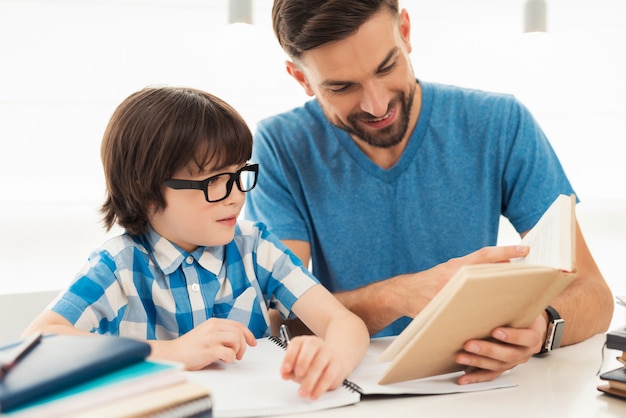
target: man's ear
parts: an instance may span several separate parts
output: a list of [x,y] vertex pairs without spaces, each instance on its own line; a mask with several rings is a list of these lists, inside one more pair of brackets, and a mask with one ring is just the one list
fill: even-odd
[[410,40],[410,21],[408,13],[406,9],[402,9],[399,16],[399,28],[401,36],[407,48],[407,52],[411,52],[412,48]]
[[297,66],[294,62],[290,61],[285,61],[286,69],[290,76],[294,78],[303,88],[305,92],[308,96],[313,96],[315,95],[305,75]]

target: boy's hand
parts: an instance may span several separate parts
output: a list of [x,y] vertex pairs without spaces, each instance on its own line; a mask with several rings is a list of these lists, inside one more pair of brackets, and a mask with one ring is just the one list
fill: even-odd
[[199,370],[218,360],[229,363],[242,358],[248,346],[256,346],[256,340],[251,331],[244,325],[236,321],[225,319],[211,318],[182,336],[172,341],[174,343],[172,349],[177,351],[170,353],[182,362],[187,370]]
[[346,371],[329,347],[321,338],[314,336],[300,336],[292,339],[288,345],[280,372],[283,379],[290,379],[300,383],[299,396],[315,400],[326,391],[335,389],[340,386],[346,376]]

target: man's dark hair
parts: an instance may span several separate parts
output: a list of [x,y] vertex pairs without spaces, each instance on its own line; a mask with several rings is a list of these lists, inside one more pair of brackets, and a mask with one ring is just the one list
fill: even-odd
[[399,7],[398,0],[275,0],[272,11],[273,29],[280,45],[290,58],[297,59],[305,52],[330,42],[344,39],[356,32],[359,27],[384,7],[388,8],[395,17],[399,14]]

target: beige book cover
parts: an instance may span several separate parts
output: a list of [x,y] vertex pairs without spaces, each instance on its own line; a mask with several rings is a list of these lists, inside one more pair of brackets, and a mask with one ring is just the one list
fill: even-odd
[[575,197],[560,195],[532,230],[542,231],[542,234],[528,232],[527,237],[532,238],[532,242],[527,242],[531,249],[528,257],[536,261],[539,251],[544,257],[551,249],[552,259],[547,265],[529,264],[527,260],[520,259],[513,263],[471,265],[461,268],[444,287],[382,354],[378,360],[391,363],[378,383],[385,384],[410,380],[463,370],[464,366],[456,364],[455,357],[469,339],[488,339],[493,329],[500,326],[527,327],[575,277],[574,254],[575,219],[574,214]]

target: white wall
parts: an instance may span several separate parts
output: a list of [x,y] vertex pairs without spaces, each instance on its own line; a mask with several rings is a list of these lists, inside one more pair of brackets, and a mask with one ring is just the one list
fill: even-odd
[[[0,257],[0,293],[61,288],[71,278],[92,250],[108,235],[101,228],[97,211],[102,200],[104,187],[98,150],[104,128],[115,106],[132,92],[151,84],[188,85],[209,91],[232,103],[253,127],[260,118],[299,104],[307,97],[282,68],[283,57],[270,29],[271,0],[255,0],[255,27],[227,26],[227,2],[214,0],[0,0]],[[616,260],[625,253],[626,223],[626,169],[620,152],[626,132],[626,62],[624,58],[626,34],[626,3],[622,0],[548,0],[548,34],[544,36],[521,36],[523,0],[403,0],[411,15],[414,68],[421,79],[514,93],[525,102],[544,127],[583,201],[579,209],[585,231],[603,270],[617,292],[626,294],[626,284]]]

